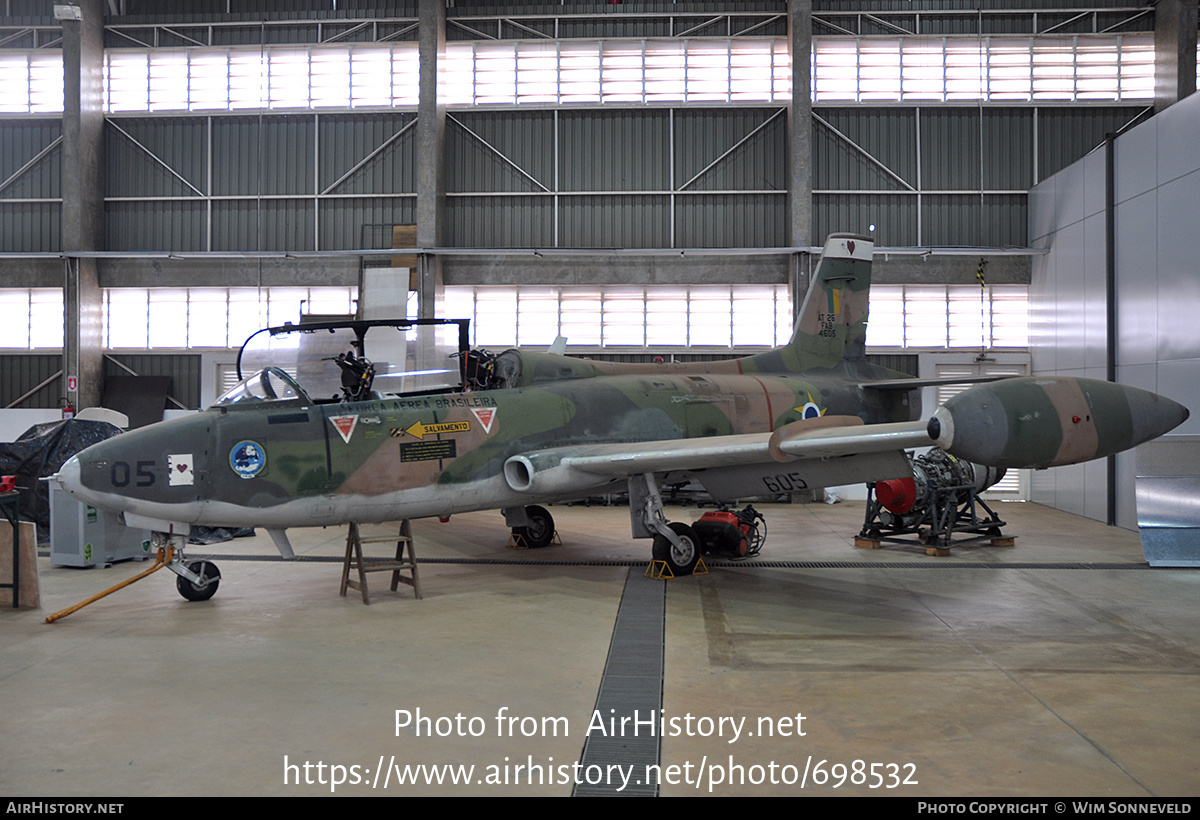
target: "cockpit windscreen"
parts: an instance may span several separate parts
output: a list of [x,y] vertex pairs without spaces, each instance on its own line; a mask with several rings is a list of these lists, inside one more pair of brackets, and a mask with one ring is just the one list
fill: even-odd
[[460,358],[465,329],[464,322],[431,320],[427,323],[407,322],[386,323],[366,322],[303,324],[261,331],[247,340],[240,353],[238,363],[239,373],[242,378],[268,367],[284,371],[316,402],[353,401],[399,395],[457,390],[462,386]]

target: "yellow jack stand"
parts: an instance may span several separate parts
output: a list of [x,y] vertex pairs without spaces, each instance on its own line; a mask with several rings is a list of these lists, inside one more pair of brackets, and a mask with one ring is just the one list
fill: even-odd
[[[526,542],[524,537],[516,533],[511,533],[505,545],[506,549],[533,549]],[[550,543],[546,546],[562,546],[563,543],[556,529],[551,538]]]
[[[667,580],[675,578],[666,560],[651,560],[643,576],[656,580]],[[709,570],[701,556],[693,570],[692,575],[704,575],[709,574]]]
[[667,580],[675,577],[671,571],[668,564],[665,560],[652,560],[647,567],[644,576],[655,580]]

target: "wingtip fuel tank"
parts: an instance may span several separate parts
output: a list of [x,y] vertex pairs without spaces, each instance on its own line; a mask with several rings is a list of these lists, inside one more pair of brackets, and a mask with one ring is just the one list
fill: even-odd
[[1007,468],[1044,468],[1078,463],[1111,455],[1162,435],[1183,423],[1190,413],[1185,406],[1163,396],[1126,385],[1092,379],[1056,376],[1013,378],[971,388],[948,400],[929,421],[929,435],[939,446],[959,458],[989,466]]

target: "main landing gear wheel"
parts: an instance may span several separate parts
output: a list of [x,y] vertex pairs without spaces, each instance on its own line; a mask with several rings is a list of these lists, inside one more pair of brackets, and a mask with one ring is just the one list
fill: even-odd
[[699,561],[701,552],[698,539],[692,528],[685,524],[676,522],[669,525],[681,542],[678,547],[661,534],[654,535],[652,553],[654,560],[665,561],[674,576],[690,575]]
[[527,548],[544,548],[551,543],[555,530],[553,518],[545,508],[535,505],[525,507],[525,512],[528,522],[527,526],[512,528],[513,534],[522,537]]
[[181,596],[190,601],[204,601],[209,599],[216,593],[220,579],[220,573],[216,565],[208,561],[201,560],[187,563],[187,569],[209,582],[203,586],[197,586],[183,576],[177,576],[177,589]]

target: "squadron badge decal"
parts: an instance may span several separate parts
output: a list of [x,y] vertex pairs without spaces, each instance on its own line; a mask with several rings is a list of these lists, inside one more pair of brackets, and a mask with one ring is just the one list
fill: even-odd
[[235,445],[231,450],[229,460],[231,468],[243,479],[251,479],[258,475],[266,466],[266,456],[264,448],[257,442],[250,440],[244,440]]

